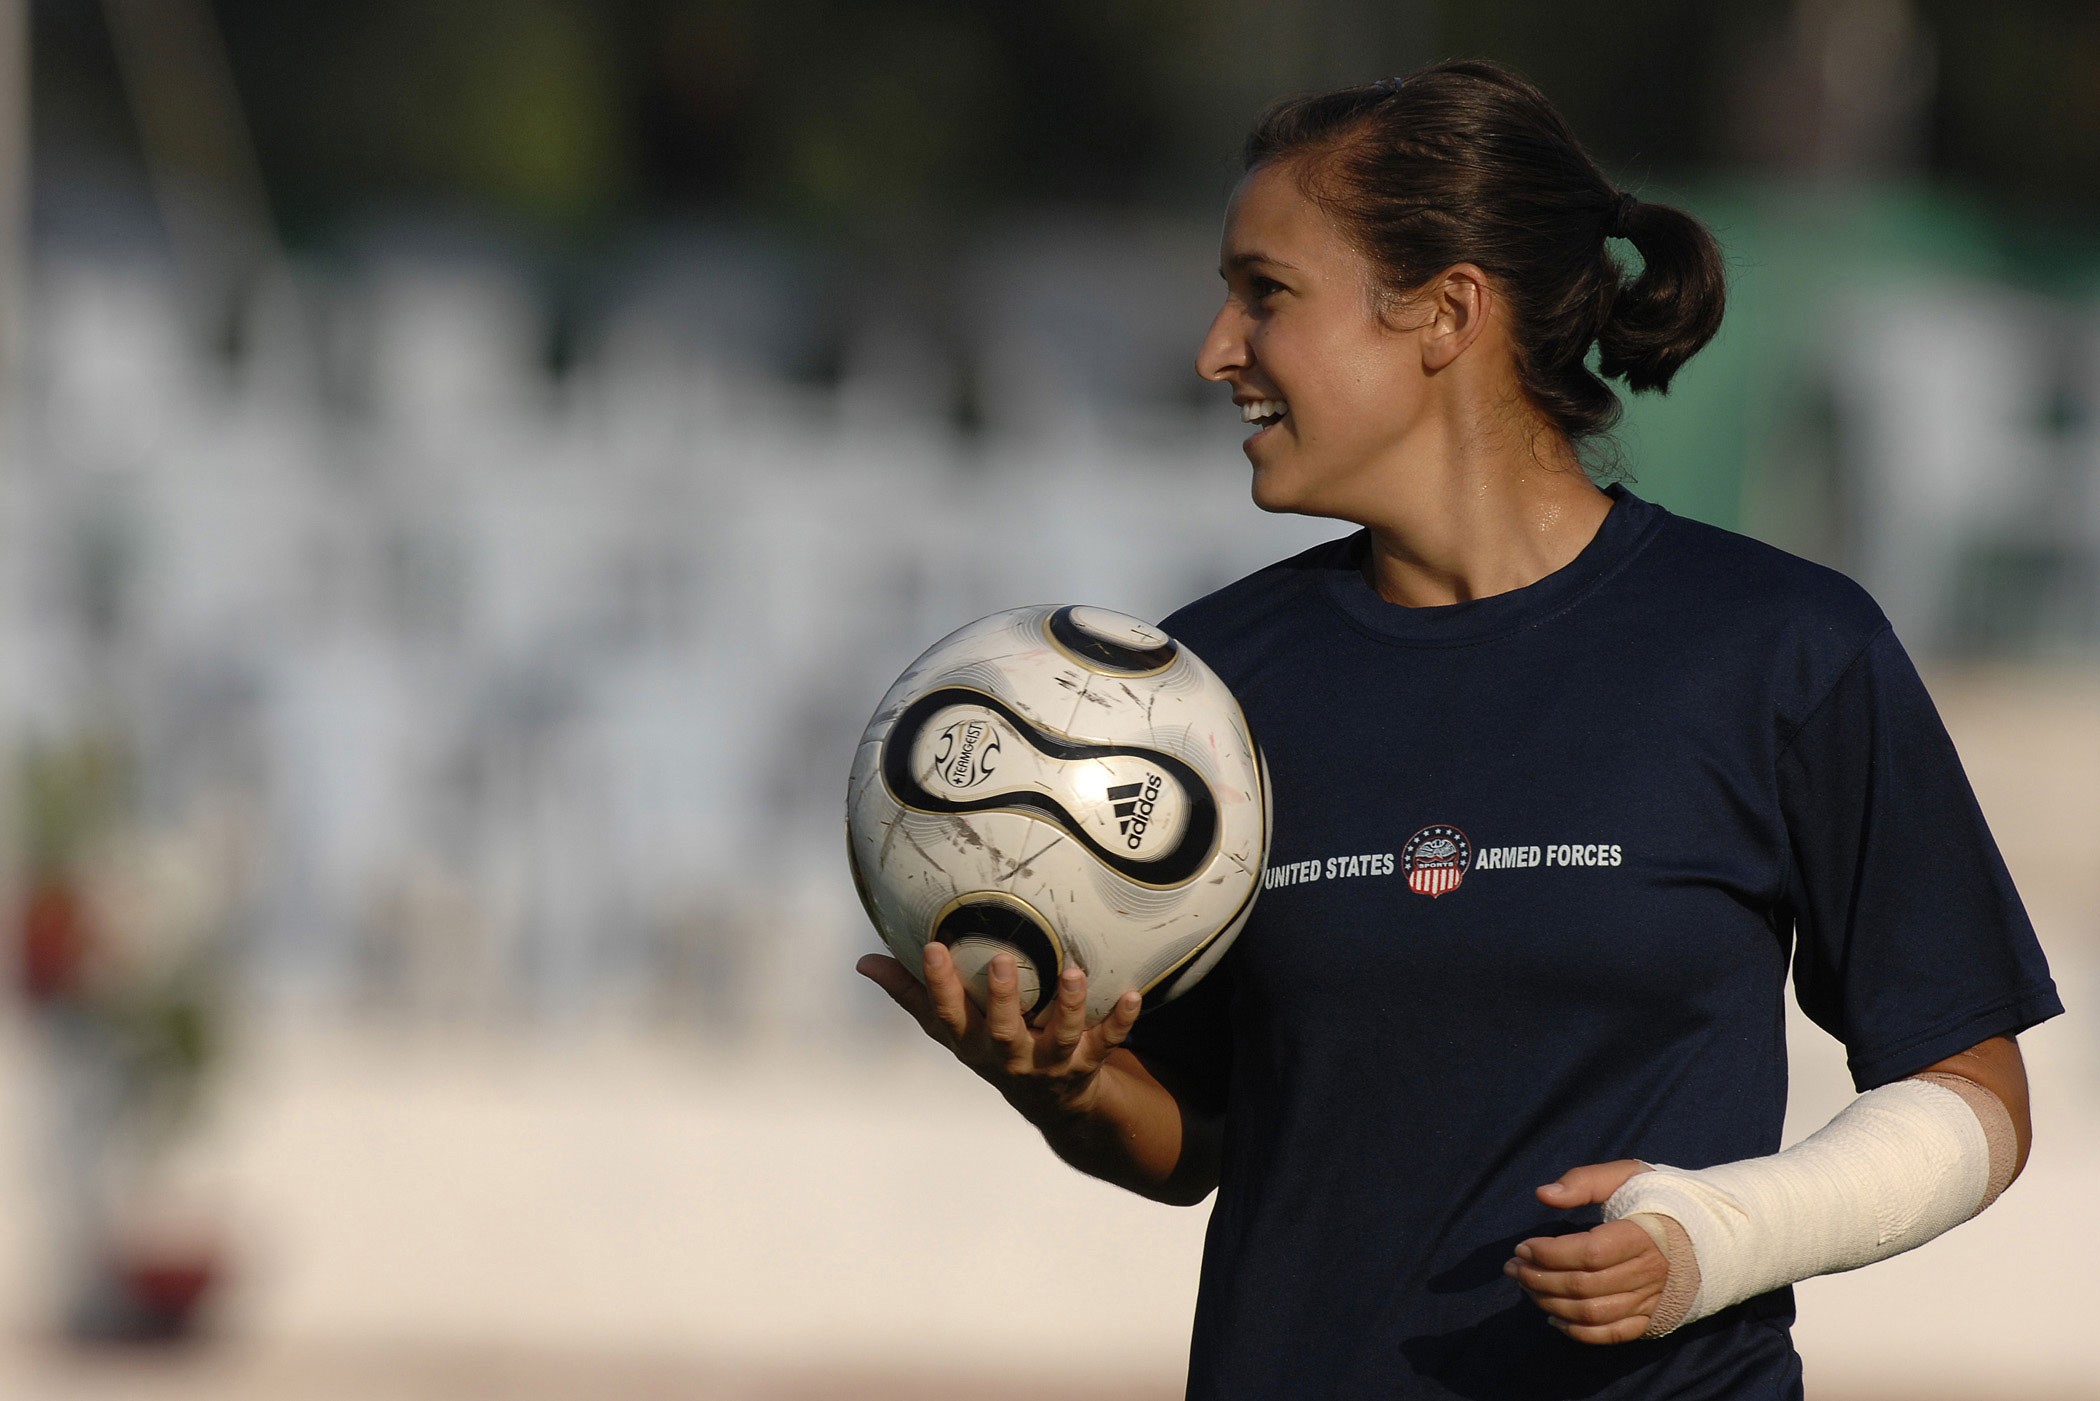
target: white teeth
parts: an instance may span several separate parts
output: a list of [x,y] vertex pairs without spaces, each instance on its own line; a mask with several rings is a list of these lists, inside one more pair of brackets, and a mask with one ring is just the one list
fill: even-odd
[[1280,418],[1286,414],[1288,405],[1282,400],[1257,400],[1241,405],[1242,420],[1247,423],[1251,423],[1266,419]]

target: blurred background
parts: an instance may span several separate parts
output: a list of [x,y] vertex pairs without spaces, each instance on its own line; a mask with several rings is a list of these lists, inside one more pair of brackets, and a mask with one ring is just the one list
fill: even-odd
[[[1339,528],[1251,509],[1235,412],[1188,364],[1217,298],[1214,241],[1240,135],[1269,99],[1466,55],[1503,59],[1541,83],[1616,179],[1709,219],[1735,275],[1728,324],[1664,400],[1632,404],[1615,453],[1643,495],[1848,570],[1875,592],[1926,669],[2074,1010],[2026,1039],[2040,1131],[2028,1177],[1986,1219],[1911,1257],[1801,1289],[1810,1386],[1833,1398],[2100,1398],[2100,1344],[2076,1245],[2100,1237],[2100,1050],[2086,1008],[2100,979],[2100,8],[2052,0],[1718,0],[1712,3],[767,0],[0,0],[0,898],[14,993],[0,1016],[0,1393],[29,1397],[1178,1397],[1205,1210],[1152,1207],[1078,1177],[850,969],[871,946],[842,862],[842,794],[855,738],[888,681],[935,636],[996,607],[1082,600],[1152,616]],[[1848,1093],[1837,1048],[1798,1025],[1793,1134],[1822,1123]]]

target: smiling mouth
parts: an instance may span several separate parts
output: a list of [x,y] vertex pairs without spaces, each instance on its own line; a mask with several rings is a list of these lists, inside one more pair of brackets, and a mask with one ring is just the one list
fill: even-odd
[[1288,413],[1288,406],[1283,400],[1254,400],[1240,405],[1242,421],[1260,428],[1266,428],[1282,420]]

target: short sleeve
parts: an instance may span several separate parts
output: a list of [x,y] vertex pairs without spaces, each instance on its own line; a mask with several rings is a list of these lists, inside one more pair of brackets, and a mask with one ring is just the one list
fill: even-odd
[[1792,862],[1786,897],[1795,925],[1794,983],[1803,1012],[1844,1043],[1855,1084],[1863,1090],[1901,1078],[1993,1036],[2017,1033],[2062,1011],[2042,950],[1938,714],[1911,662],[1891,631],[1883,627],[1789,739],[1780,757],[1778,783]]
[[1209,1116],[1221,1116],[1225,1111],[1230,1081],[1233,1037],[1231,1014],[1236,959],[1230,949],[1214,969],[1179,998],[1142,1012],[1126,1044],[1183,1106]]

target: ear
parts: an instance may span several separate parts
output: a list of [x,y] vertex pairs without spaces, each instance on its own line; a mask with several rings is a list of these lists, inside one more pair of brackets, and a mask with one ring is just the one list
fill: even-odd
[[1459,263],[1445,270],[1417,295],[1429,317],[1418,328],[1425,373],[1432,373],[1450,366],[1481,335],[1496,304],[1495,290],[1483,270],[1472,263]]

